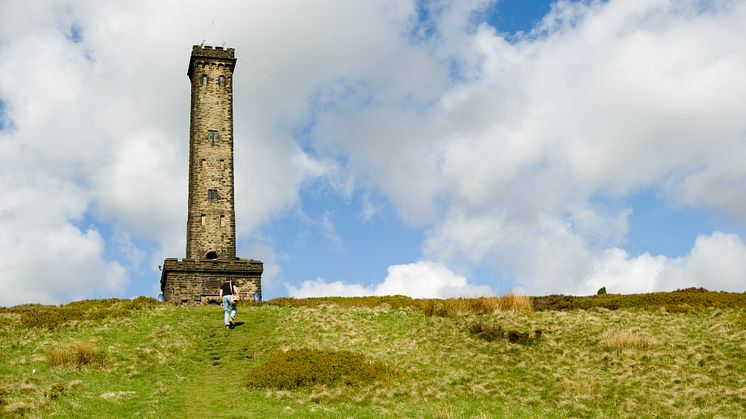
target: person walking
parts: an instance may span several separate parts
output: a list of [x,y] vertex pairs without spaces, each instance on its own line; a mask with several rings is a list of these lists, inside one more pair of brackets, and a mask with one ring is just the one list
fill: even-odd
[[234,326],[234,322],[237,311],[235,302],[233,300],[233,295],[235,292],[235,288],[232,284],[232,281],[225,281],[220,288],[220,293],[221,305],[224,311],[224,323],[227,329],[232,329]]

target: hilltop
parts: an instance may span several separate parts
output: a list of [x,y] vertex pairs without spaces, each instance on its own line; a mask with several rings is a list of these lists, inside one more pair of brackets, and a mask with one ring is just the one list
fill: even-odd
[[259,305],[240,305],[237,328],[224,330],[220,307],[180,307],[140,297],[134,300],[88,300],[57,307],[34,305],[0,308],[0,416],[157,417],[348,417],[365,417],[626,416],[746,416],[746,294],[710,292],[692,289],[669,293],[583,297],[553,296],[439,300],[415,300],[405,297],[278,299]]

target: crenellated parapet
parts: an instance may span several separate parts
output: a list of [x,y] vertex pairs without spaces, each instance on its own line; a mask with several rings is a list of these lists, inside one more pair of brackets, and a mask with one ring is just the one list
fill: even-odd
[[191,78],[193,70],[195,66],[210,65],[224,65],[230,68],[231,73],[235,67],[236,60],[235,55],[235,48],[229,48],[225,49],[222,47],[217,47],[194,45],[193,47],[187,74]]

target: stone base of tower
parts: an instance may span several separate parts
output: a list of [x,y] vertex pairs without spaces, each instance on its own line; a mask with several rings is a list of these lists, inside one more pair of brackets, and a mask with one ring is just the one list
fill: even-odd
[[261,302],[261,276],[263,272],[263,262],[256,260],[239,259],[231,260],[202,260],[169,258],[164,261],[160,282],[162,293],[166,301],[184,305],[198,305],[212,303],[219,303],[219,288],[224,281],[231,280],[237,289],[242,300],[253,300],[255,294]]

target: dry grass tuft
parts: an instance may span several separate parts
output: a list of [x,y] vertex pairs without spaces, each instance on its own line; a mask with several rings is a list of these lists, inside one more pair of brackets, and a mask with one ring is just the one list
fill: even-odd
[[603,335],[602,339],[602,343],[606,348],[614,350],[618,353],[623,351],[625,349],[647,349],[657,344],[657,340],[653,337],[641,332],[632,330],[613,330]]
[[7,413],[13,414],[19,417],[23,416],[26,411],[31,410],[33,406],[31,403],[22,401],[17,401],[9,404],[2,409]]
[[533,313],[533,305],[530,297],[509,292],[506,296],[500,298],[500,306],[498,311],[504,311],[525,314]]
[[502,297],[459,298],[447,299],[426,299],[418,300],[421,309],[427,316],[450,317],[454,317],[475,314],[495,314],[499,312],[510,312],[522,314],[528,314],[533,312],[533,307],[531,297],[516,294],[511,292]]
[[92,366],[98,365],[99,366],[103,364],[103,355],[92,342],[78,341],[70,347],[59,347],[52,350],[49,357],[49,362],[51,366],[57,366],[72,365],[78,368],[91,365]]

